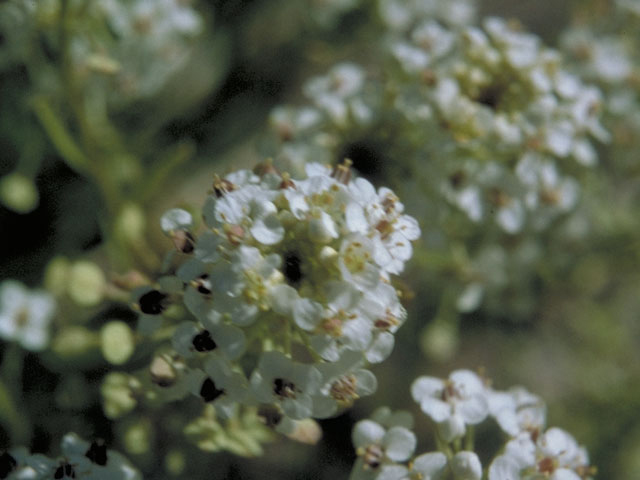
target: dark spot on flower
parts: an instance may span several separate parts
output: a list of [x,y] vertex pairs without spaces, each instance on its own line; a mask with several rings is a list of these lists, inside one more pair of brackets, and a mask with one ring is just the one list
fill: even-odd
[[196,351],[201,352],[208,352],[214,350],[218,346],[212,338],[209,331],[204,330],[198,334],[194,337],[192,342],[194,347]]
[[205,402],[210,402],[214,401],[225,393],[225,390],[216,388],[215,383],[208,377],[203,383],[200,391],[200,395]]
[[498,110],[501,101],[504,94],[504,88],[499,85],[490,85],[481,90],[479,94],[475,100],[479,103],[484,105],[494,110]]
[[6,479],[10,473],[17,467],[17,461],[7,452],[5,452],[0,455],[0,479]]
[[91,443],[90,447],[84,455],[93,463],[104,467],[107,463],[107,448],[103,440],[96,440]]
[[65,478],[76,478],[76,474],[74,469],[72,465],[66,462],[62,462],[57,468],[54,473],[54,479],[58,480]]
[[264,405],[259,408],[257,413],[263,422],[267,427],[274,428],[279,425],[283,418],[283,414],[281,412],[277,407],[270,405]]
[[138,301],[139,306],[141,311],[146,314],[154,315],[158,315],[162,313],[166,308],[165,300],[167,299],[168,295],[164,293],[157,290],[151,290],[140,297]]
[[301,260],[296,252],[287,252],[284,257],[283,273],[286,279],[289,284],[294,286],[300,283],[303,277],[303,274],[301,268]]
[[209,295],[212,293],[211,288],[211,283],[209,280],[209,274],[203,274],[195,280],[193,284],[199,293],[203,295]]
[[452,187],[456,189],[460,188],[465,182],[466,180],[466,175],[464,171],[463,170],[459,170],[450,175],[449,177],[449,181]]
[[273,387],[273,392],[277,395],[283,398],[295,398],[296,394],[295,393],[295,384],[292,382],[285,379],[280,378],[276,378],[273,383],[274,389]]

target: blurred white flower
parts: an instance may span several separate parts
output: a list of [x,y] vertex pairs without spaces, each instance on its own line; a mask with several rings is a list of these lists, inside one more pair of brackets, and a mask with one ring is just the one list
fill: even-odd
[[16,341],[26,349],[34,351],[43,350],[48,345],[50,324],[56,309],[56,304],[53,296],[44,291],[30,290],[18,281],[12,280],[5,280],[0,286],[0,337],[8,341]]

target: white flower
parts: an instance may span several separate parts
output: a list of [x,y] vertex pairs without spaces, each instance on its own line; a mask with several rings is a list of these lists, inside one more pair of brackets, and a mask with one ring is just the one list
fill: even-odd
[[324,418],[334,415],[339,408],[351,406],[354,401],[361,397],[373,394],[377,387],[377,381],[373,373],[361,367],[364,363],[364,358],[362,354],[354,351],[346,350],[335,363],[324,363],[317,366],[323,377],[323,385],[320,389],[318,396],[314,397],[314,418]]
[[322,374],[313,366],[294,362],[280,352],[272,351],[262,354],[257,368],[250,377],[251,388],[257,400],[263,403],[274,403],[282,408],[283,413],[292,419],[297,420],[311,417],[313,410],[313,401],[312,396],[317,393],[322,381]]
[[573,437],[562,429],[556,428],[551,428],[535,439],[528,433],[523,433],[507,443],[504,454],[499,456],[494,460],[489,469],[489,480],[533,480],[543,476],[552,480],[579,480],[583,478],[591,478],[594,472],[590,466],[586,451],[578,445]]
[[30,291],[22,284],[14,280],[6,280],[0,286],[0,337],[6,340],[16,341],[27,350],[37,351],[45,349],[49,341],[49,325],[54,315],[56,307],[55,301],[52,296],[43,291]]
[[414,400],[420,404],[422,411],[431,417],[438,425],[439,430],[445,440],[450,441],[463,435],[466,431],[466,425],[474,425],[483,421],[489,413],[489,406],[485,387],[480,377],[469,370],[458,370],[451,373],[448,380],[442,380],[437,378],[424,376],[417,379],[412,383],[411,392]]
[[[90,443],[83,440],[77,435],[72,432],[63,437],[61,444],[61,449],[64,459],[58,465],[55,472],[63,466],[62,472],[65,473],[64,466],[69,466],[73,472],[78,472],[78,477],[96,480],[108,480],[116,478],[124,480],[141,480],[143,476],[129,462],[122,454],[107,449],[103,443],[97,442]],[[70,478],[76,475],[65,475]],[[54,479],[58,474],[54,473]]]
[[546,418],[546,407],[542,399],[538,396],[529,392],[521,387],[515,387],[505,392],[489,390],[488,397],[490,413],[496,420],[502,430],[514,437],[524,431],[531,432],[540,432],[544,429]]
[[456,480],[480,480],[482,477],[482,465],[476,453],[469,451],[463,451],[455,454],[450,462],[451,468],[453,475]]
[[371,479],[405,478],[408,470],[404,467],[396,463],[403,462],[409,459],[413,453],[417,443],[415,435],[408,428],[401,426],[392,426],[388,429],[373,420],[363,420],[356,424],[352,433],[352,440],[358,454],[358,458],[352,470],[350,480]]
[[443,480],[446,476],[448,463],[446,455],[441,452],[432,452],[417,456],[411,463],[411,473],[424,480]]
[[201,398],[204,402],[213,404],[219,414],[224,418],[228,418],[232,416],[238,405],[247,401],[249,394],[249,384],[244,374],[233,370],[227,360],[220,357],[211,356],[206,362],[204,368],[206,375],[200,377],[200,381],[192,387],[192,392]]

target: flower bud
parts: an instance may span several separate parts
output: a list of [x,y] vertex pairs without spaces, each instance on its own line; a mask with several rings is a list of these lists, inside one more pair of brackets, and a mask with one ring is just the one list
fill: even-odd
[[69,274],[68,294],[74,302],[83,307],[90,307],[95,306],[100,303],[103,299],[106,281],[103,272],[95,263],[87,261],[79,261],[72,264]]
[[121,321],[111,321],[103,326],[100,333],[101,345],[102,354],[107,361],[114,365],[121,365],[127,362],[133,353],[135,348],[135,341],[131,328],[125,323]]

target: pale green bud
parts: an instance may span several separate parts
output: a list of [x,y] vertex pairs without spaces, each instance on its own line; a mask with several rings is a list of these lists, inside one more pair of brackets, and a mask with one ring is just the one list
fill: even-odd
[[170,475],[174,476],[178,476],[182,474],[186,466],[186,460],[184,452],[180,450],[176,449],[169,451],[165,457],[165,469]]
[[72,300],[79,305],[86,307],[91,307],[97,305],[102,301],[104,294],[106,280],[103,272],[95,263],[87,261],[78,261],[73,264],[70,270],[69,275],[68,293]]
[[63,295],[66,291],[67,286],[69,282],[70,269],[71,265],[68,259],[64,257],[54,257],[48,264],[45,271],[44,280],[44,285],[45,289],[57,296]]
[[141,419],[127,425],[125,428],[123,441],[125,449],[131,454],[136,455],[142,455],[148,452],[151,448],[151,444],[153,436],[153,427],[147,419]]
[[28,213],[35,209],[38,205],[39,201],[39,194],[32,180],[19,173],[15,172],[7,175],[0,179],[0,201],[8,208],[20,214]]
[[110,321],[103,326],[100,333],[101,346],[102,354],[107,361],[115,365],[121,365],[127,362],[135,350],[135,340],[131,328],[125,323],[121,321]]
[[115,419],[121,417],[134,409],[137,403],[135,396],[133,394],[133,389],[139,386],[138,380],[124,373],[112,372],[105,376],[101,388],[101,392],[103,399],[103,408],[106,416],[111,419]]
[[54,338],[52,342],[52,349],[59,357],[75,357],[86,354],[99,344],[97,334],[81,326],[70,326],[61,330]]
[[424,328],[421,335],[420,345],[425,355],[429,358],[439,362],[445,362],[451,359],[457,352],[459,345],[459,337],[456,327],[449,322],[443,321],[436,319],[433,323]]
[[139,205],[132,203],[127,203],[121,210],[116,218],[115,227],[115,232],[118,237],[128,242],[133,243],[139,242],[143,238],[146,227],[146,221],[144,213]]

